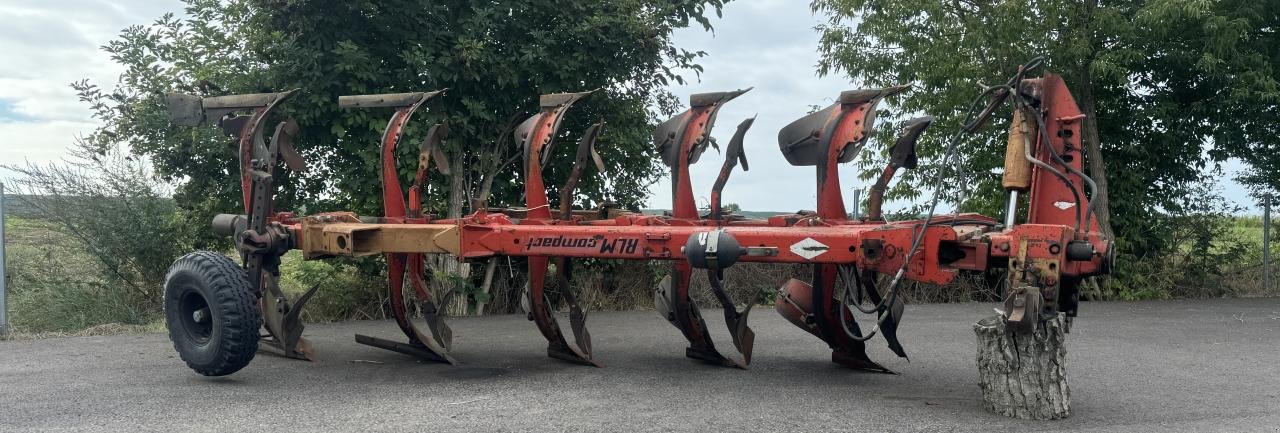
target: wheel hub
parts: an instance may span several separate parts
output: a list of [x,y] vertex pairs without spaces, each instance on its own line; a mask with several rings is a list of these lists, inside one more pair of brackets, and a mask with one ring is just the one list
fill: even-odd
[[206,344],[210,339],[213,327],[208,303],[202,295],[192,290],[183,296],[180,305],[183,321],[183,327],[186,332],[193,340],[199,344]]

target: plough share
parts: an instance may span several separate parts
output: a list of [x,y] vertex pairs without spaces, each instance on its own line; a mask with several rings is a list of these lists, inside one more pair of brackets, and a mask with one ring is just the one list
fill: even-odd
[[[460,218],[439,218],[425,212],[423,202],[431,169],[449,173],[442,147],[450,132],[446,124],[433,125],[420,145],[417,171],[406,191],[397,173],[395,160],[405,124],[445,91],[340,97],[343,109],[393,109],[379,149],[384,215],[375,217],[339,212],[302,216],[273,209],[273,172],[307,169],[291,143],[299,128],[292,119],[279,122],[267,140],[265,119],[296,92],[209,97],[169,94],[170,115],[181,125],[216,124],[238,139],[244,213],[219,215],[212,223],[217,233],[233,237],[242,265],[221,254],[197,251],[175,262],[166,284],[166,312],[172,340],[187,364],[204,375],[227,375],[245,367],[261,344],[289,357],[312,359],[311,345],[302,336],[300,313],[316,289],[290,301],[278,285],[280,257],[290,249],[301,250],[306,259],[382,254],[387,264],[390,311],[407,339],[396,341],[356,335],[357,342],[444,363],[455,363],[452,334],[443,314],[455,292],[433,290],[426,266],[427,255],[448,254],[467,261],[509,256],[527,257],[529,272],[521,303],[544,337],[551,357],[587,365],[601,366],[592,349],[586,311],[571,285],[574,258],[670,261],[670,270],[654,290],[656,310],[689,340],[686,356],[711,364],[745,368],[751,363],[755,334],[747,322],[754,299],[734,300],[723,287],[724,272],[739,262],[807,264],[813,268],[811,281],[789,280],[781,286],[774,310],[831,347],[833,362],[853,368],[889,372],[866,355],[865,342],[880,333],[896,355],[907,356],[895,333],[903,316],[902,280],[944,285],[963,272],[1007,268],[1003,317],[1010,329],[1025,333],[1060,314],[1075,317],[1082,278],[1110,272],[1114,247],[1098,230],[1085,190],[1094,184],[1082,171],[1081,114],[1059,76],[1025,77],[1036,61],[978,97],[964,130],[974,132],[1006,101],[1013,109],[1003,182],[1011,198],[1004,222],[976,214],[930,215],[920,220],[886,221],[882,209],[885,191],[898,170],[916,168],[916,141],[934,120],[930,116],[909,120],[889,152],[889,162],[871,189],[863,218],[849,216],[837,169],[866,149],[880,101],[907,90],[907,86],[843,91],[832,105],[794,121],[778,133],[779,148],[789,164],[816,168],[817,209],[753,220],[727,211],[720,205],[724,186],[735,168],[749,169],[742,145],[755,118],[741,122],[725,149],[725,158],[705,213],[697,207],[689,169],[713,142],[711,132],[720,108],[751,89],[692,95],[688,110],[656,126],[654,148],[673,176],[670,215],[650,215],[609,208],[573,210],[574,187],[592,166],[602,174],[607,170],[595,147],[606,125],[592,124],[582,136],[556,210],[548,199],[543,176],[562,123],[572,107],[593,92],[542,95],[539,112],[514,129],[514,139],[522,145],[525,208],[481,209]],[[722,309],[735,354],[713,343],[706,321],[689,292],[694,273],[703,273]],[[555,278],[568,311],[571,339],[557,322],[557,312],[546,292],[547,278]],[[1028,193],[1026,220],[1018,223],[1019,193]],[[874,317],[860,326],[858,314]]]

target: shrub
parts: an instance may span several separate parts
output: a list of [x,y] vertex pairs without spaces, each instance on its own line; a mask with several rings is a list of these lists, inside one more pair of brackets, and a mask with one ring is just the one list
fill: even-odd
[[328,322],[345,320],[383,318],[387,317],[382,308],[385,296],[386,281],[361,269],[359,259],[335,259],[304,261],[300,252],[292,250],[282,258],[280,286],[293,300],[315,285],[319,287],[317,293],[304,308],[302,319],[307,322]]
[[162,287],[168,267],[176,258],[193,249],[177,208],[164,184],[154,177],[146,164],[116,149],[96,152],[81,144],[73,159],[48,165],[2,166],[18,175],[13,181],[17,200],[37,221],[17,231],[15,241],[29,235],[25,241],[16,242],[13,254],[13,322],[20,331],[66,331],[108,322],[143,323],[159,316],[162,308]]

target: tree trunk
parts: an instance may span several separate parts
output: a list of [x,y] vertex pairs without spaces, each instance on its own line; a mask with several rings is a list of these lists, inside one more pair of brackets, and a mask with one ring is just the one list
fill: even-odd
[[1097,118],[1096,101],[1090,76],[1085,65],[1080,74],[1080,104],[1085,118],[1083,124],[1083,146],[1086,152],[1086,156],[1090,176],[1097,185],[1097,190],[1090,199],[1094,209],[1094,213],[1100,229],[1108,238],[1114,239],[1114,233],[1110,221],[1109,197],[1105,163],[1100,146]]
[[487,298],[491,288],[497,265],[497,258],[495,257],[489,259],[486,265],[483,281],[480,290],[481,296],[477,298],[477,303],[475,313],[478,316],[483,316],[487,302]]
[[[1080,104],[1085,118],[1082,125],[1083,145],[1086,152],[1086,159],[1088,163],[1088,172],[1098,188],[1090,199],[1094,211],[1094,215],[1100,231],[1109,239],[1115,240],[1114,231],[1110,221],[1109,196],[1105,162],[1102,154],[1098,129],[1098,123],[1096,107],[1096,99],[1087,64],[1081,71],[1080,90]],[[1087,287],[1091,288],[1100,298],[1109,281],[1105,276],[1087,278]]]
[[[452,166],[451,184],[448,213],[448,218],[461,218],[468,187],[466,183],[469,168],[464,165],[463,152],[458,152],[454,158]],[[468,263],[460,262],[457,257],[442,255],[437,265],[437,269],[441,270],[448,274],[457,276],[459,281],[469,281],[471,268]],[[457,316],[466,315],[468,311],[468,297],[460,293],[454,295],[452,304],[443,306],[447,314],[451,316]],[[463,287],[453,287],[454,290],[461,290]]]
[[475,209],[482,209],[488,207],[488,198],[491,193],[493,183],[499,172],[495,171],[489,173],[485,173],[482,178],[480,188],[475,197],[473,207]]
[[1065,362],[1065,337],[1062,315],[1042,323],[1032,335],[1018,335],[1008,330],[1001,316],[995,315],[975,323],[974,328],[977,338],[977,361],[984,408],[992,412],[1014,418],[1044,420],[1066,418],[1070,413],[1070,391],[1067,381]]
[[[1076,67],[1076,81],[1075,86],[1079,92],[1078,104],[1085,116],[1082,127],[1082,147],[1085,153],[1088,173],[1098,187],[1090,199],[1094,212],[1094,216],[1101,232],[1110,239],[1114,239],[1114,233],[1110,220],[1109,194],[1105,162],[1102,154],[1098,128],[1097,103],[1091,69],[1094,59],[1093,55],[1087,55]],[[1073,26],[1078,32],[1076,38],[1083,38],[1088,45],[1095,48],[1102,43],[1095,38],[1097,33],[1092,31],[1094,24],[1093,20],[1100,0],[1086,0],[1078,23]]]
[[469,168],[464,166],[463,152],[458,152],[453,159],[449,200],[448,218],[457,218],[461,217],[466,197],[466,193],[469,185],[467,185],[467,176]]

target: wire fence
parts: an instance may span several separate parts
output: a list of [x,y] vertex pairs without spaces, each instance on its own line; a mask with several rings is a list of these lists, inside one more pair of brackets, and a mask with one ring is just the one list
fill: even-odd
[[[1278,265],[1272,261],[1271,246],[1272,241],[1271,230],[1271,209],[1274,199],[1272,195],[1263,195],[1259,202],[1262,212],[1260,220],[1256,223],[1251,221],[1243,223],[1244,227],[1256,229],[1259,222],[1261,226],[1260,240],[1257,232],[1243,228],[1240,229],[1242,234],[1239,240],[1247,242],[1251,249],[1247,257],[1225,265],[1220,269],[1223,286],[1221,296],[1275,296],[1277,284],[1274,280]],[[1254,255],[1259,252],[1255,248],[1261,248],[1260,254]]]

